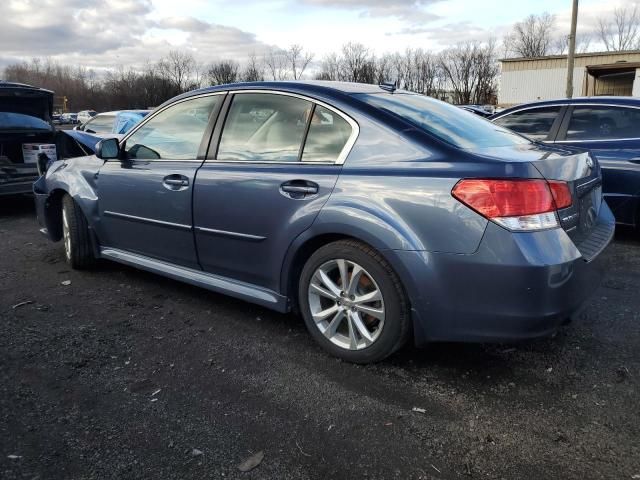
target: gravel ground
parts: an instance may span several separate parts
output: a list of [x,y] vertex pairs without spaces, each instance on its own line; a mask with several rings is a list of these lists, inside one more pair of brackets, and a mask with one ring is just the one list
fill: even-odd
[[[606,253],[611,263],[609,274],[581,318],[551,338],[515,346],[441,344],[424,349],[407,348],[382,364],[360,367],[331,358],[314,345],[299,317],[281,314],[106,261],[93,271],[71,271],[65,264],[60,244],[50,244],[38,234],[31,199],[1,199],[0,218],[0,478],[9,479],[245,478],[250,479],[382,479],[457,478],[534,479],[640,478],[640,295],[640,237],[632,232],[620,232]],[[249,473],[240,472],[239,463],[263,451],[264,461]]]

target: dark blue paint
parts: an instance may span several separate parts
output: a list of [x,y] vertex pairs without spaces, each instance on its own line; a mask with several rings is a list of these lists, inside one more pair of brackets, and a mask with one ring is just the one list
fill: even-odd
[[[67,191],[80,205],[105,256],[129,263],[132,253],[149,257],[141,267],[203,286],[213,278],[224,292],[282,311],[290,309],[297,293],[293,288],[301,267],[298,254],[321,239],[356,238],[377,249],[398,273],[411,303],[416,341],[441,340],[511,340],[547,334],[573,313],[596,287],[601,272],[598,258],[588,262],[581,252],[575,233],[561,229],[514,234],[490,222],[452,198],[451,189],[462,177],[565,178],[573,188],[577,177],[599,178],[599,167],[587,168],[589,155],[568,147],[531,144],[510,147],[464,150],[432,137],[399,118],[359,101],[354,93],[381,91],[375,86],[343,84],[268,82],[209,88],[186,94],[177,99],[211,92],[244,89],[287,91],[328,103],[348,114],[359,126],[360,134],[344,165],[232,163],[211,159],[185,162],[102,161],[93,156],[57,162],[35,187],[39,220],[52,240],[60,240],[58,195]],[[598,222],[610,237],[614,221],[596,189],[592,194]],[[301,198],[287,194],[282,185],[298,181],[317,186],[318,191]],[[162,184],[170,174],[188,179],[189,186],[176,192]],[[164,271],[158,261],[171,266]]]
[[[617,223],[639,227],[640,223],[640,125],[637,125],[638,132],[635,139],[607,140],[601,140],[597,138],[564,144],[562,138],[550,139],[548,143],[559,145],[569,145],[591,151],[598,158],[603,172],[603,189],[604,195],[615,216]],[[539,107],[550,105],[577,106],[586,104],[596,106],[615,106],[640,108],[640,98],[630,97],[601,96],[569,99],[550,100],[519,105],[505,110],[492,116],[490,120],[505,116],[524,108]]]

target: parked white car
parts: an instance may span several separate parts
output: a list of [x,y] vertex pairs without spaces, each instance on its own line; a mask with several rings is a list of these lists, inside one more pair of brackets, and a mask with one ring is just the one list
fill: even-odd
[[85,110],[78,112],[77,119],[80,124],[83,124],[87,122],[93,118],[97,113],[96,111],[92,110]]

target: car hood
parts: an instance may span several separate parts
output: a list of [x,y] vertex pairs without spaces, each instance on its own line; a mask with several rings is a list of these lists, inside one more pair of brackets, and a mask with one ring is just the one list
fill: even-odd
[[91,153],[95,153],[97,144],[102,140],[106,138],[116,138],[119,140],[124,136],[110,133],[106,134],[95,134],[89,133],[79,130],[63,130],[62,132],[72,138]]

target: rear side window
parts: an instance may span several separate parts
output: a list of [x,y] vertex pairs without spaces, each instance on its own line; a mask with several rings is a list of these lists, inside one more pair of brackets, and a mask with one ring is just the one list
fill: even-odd
[[180,160],[197,159],[199,148],[211,114],[222,97],[218,94],[204,97],[187,100],[171,106],[156,115],[134,132],[126,141],[127,157],[133,159],[155,160],[159,159]]
[[537,140],[546,140],[561,109],[561,106],[553,106],[551,107],[546,107],[527,109],[508,114],[495,120],[494,123]]
[[600,140],[613,139],[640,138],[640,110],[632,108],[600,106],[575,106],[568,127],[565,140]]
[[474,114],[449,104],[418,94],[403,93],[385,94],[358,94],[354,95],[369,104],[400,117],[424,131],[444,141],[460,148],[467,149],[509,146],[529,143],[528,140],[506,129],[492,123]]
[[308,119],[313,107],[311,102],[299,98],[283,95],[255,93],[242,93],[235,95],[224,125],[217,154],[217,160],[232,161],[291,162],[298,161]]
[[352,128],[350,124],[338,114],[320,105],[316,105],[311,118],[308,133],[303,150],[302,161],[315,162],[336,162],[350,137],[352,133]]

